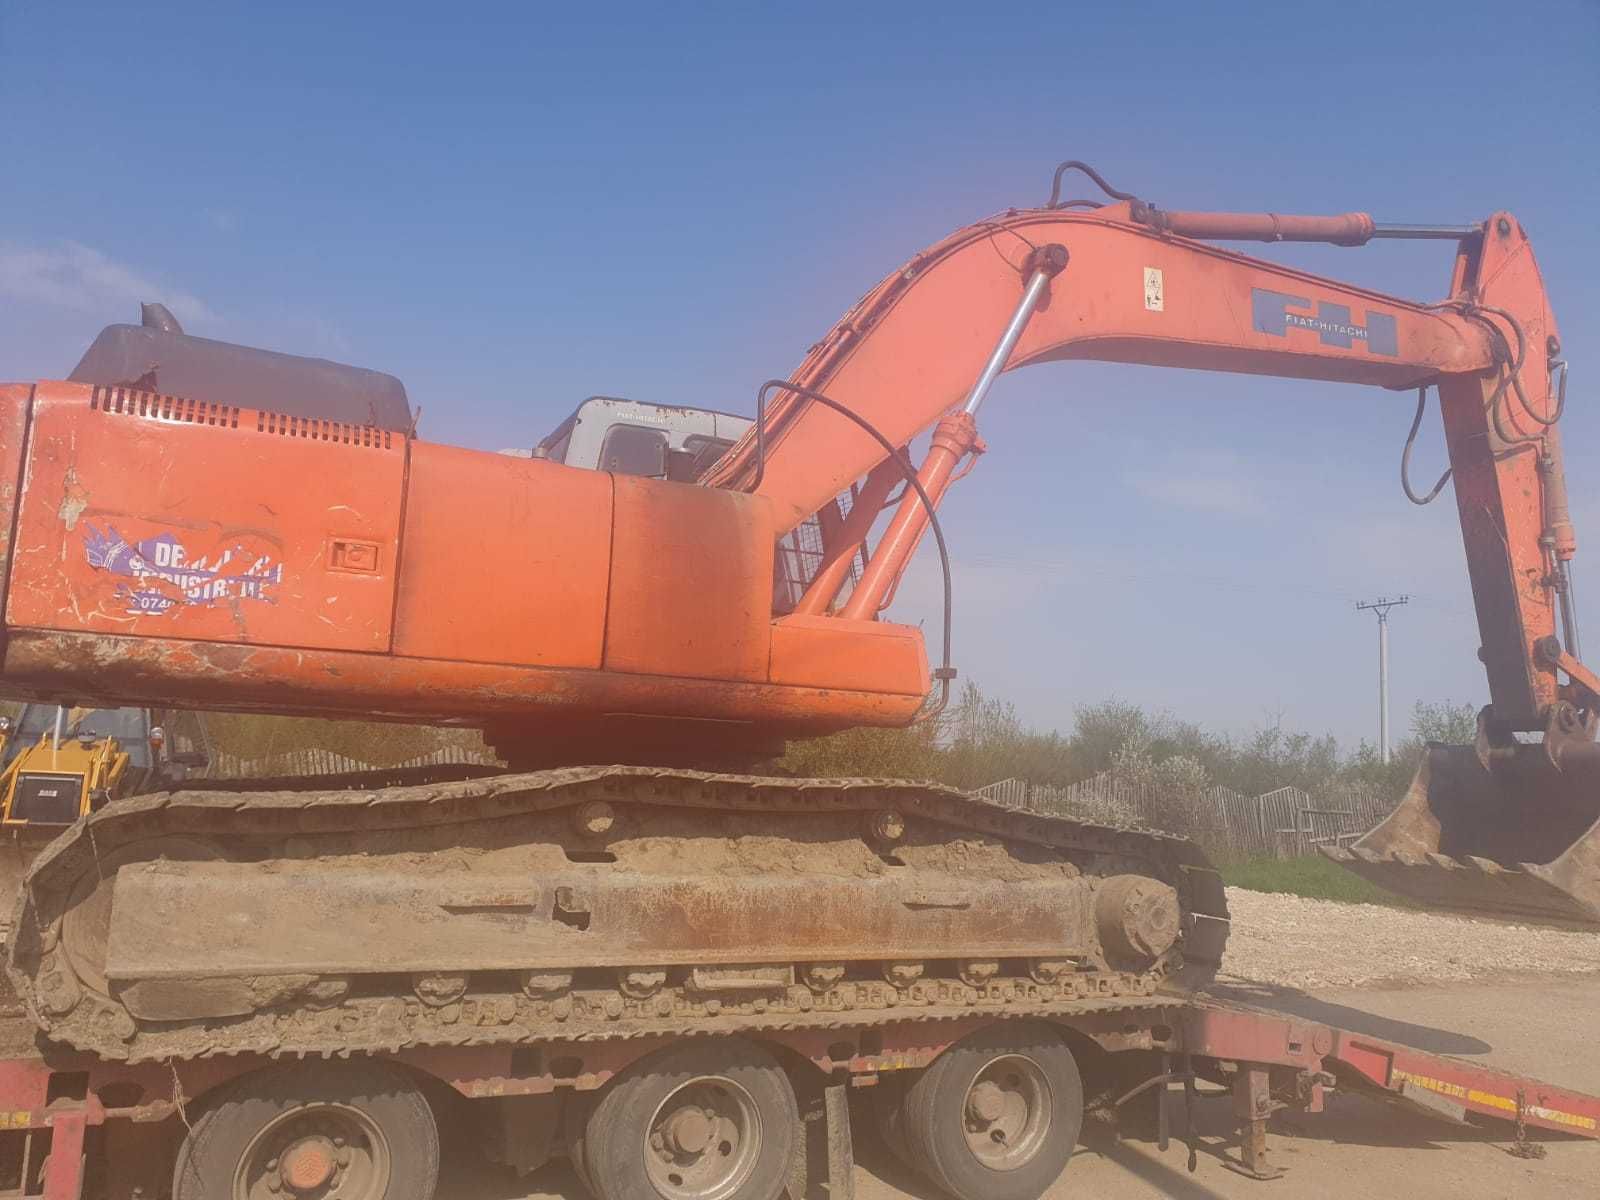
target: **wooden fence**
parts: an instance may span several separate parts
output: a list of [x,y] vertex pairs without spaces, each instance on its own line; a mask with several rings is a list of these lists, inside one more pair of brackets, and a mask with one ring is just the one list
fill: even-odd
[[[1269,856],[1288,858],[1315,853],[1319,845],[1350,843],[1382,820],[1394,806],[1394,800],[1352,788],[1320,799],[1292,786],[1251,797],[1217,785],[1191,794],[1147,784],[1134,784],[1105,773],[1066,787],[1050,787],[1012,778],[978,789],[980,794],[1007,807],[1119,823],[1135,822],[1191,836],[1212,853],[1224,856]],[[498,761],[486,746],[450,744],[397,763],[372,763],[323,749],[302,749],[248,759],[214,750],[207,775],[216,778],[304,776],[368,771],[377,767],[413,767],[462,764],[494,765]]]
[[1320,845],[1348,845],[1386,817],[1397,801],[1363,789],[1348,789],[1331,796],[1315,797],[1295,787],[1284,787],[1253,797],[1217,785],[1192,794],[1175,796],[1170,789],[1129,783],[1104,773],[1064,788],[1035,785],[1020,779],[1007,779],[977,790],[1001,805],[1049,814],[1078,815],[1094,820],[1135,821],[1192,837],[1214,853],[1238,857],[1263,856],[1288,858],[1314,854]]
[[445,746],[427,754],[413,757],[402,762],[375,764],[323,749],[303,749],[250,759],[219,752],[212,752],[207,775],[212,778],[268,778],[362,772],[374,769],[463,764],[494,764],[498,761],[488,750],[470,746]]

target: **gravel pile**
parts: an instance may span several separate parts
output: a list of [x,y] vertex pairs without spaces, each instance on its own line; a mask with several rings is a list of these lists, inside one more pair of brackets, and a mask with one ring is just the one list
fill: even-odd
[[1550,929],[1371,905],[1342,903],[1228,888],[1232,925],[1219,983],[1249,982],[1308,990],[1377,985],[1405,985],[1467,980],[1506,973],[1600,973],[1600,933]]

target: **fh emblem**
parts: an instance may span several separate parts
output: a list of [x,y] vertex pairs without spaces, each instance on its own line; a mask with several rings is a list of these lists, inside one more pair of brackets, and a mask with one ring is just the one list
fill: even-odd
[[1398,356],[1398,335],[1396,318],[1390,314],[1368,310],[1365,325],[1356,323],[1349,306],[1261,289],[1252,289],[1252,326],[1255,331],[1286,338],[1292,328],[1316,332],[1321,344],[1349,349],[1362,342],[1370,354]]

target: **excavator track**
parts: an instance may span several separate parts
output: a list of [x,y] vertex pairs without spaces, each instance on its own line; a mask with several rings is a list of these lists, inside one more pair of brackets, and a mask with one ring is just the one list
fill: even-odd
[[1229,927],[1221,878],[1197,846],[1173,835],[1015,811],[943,786],[872,779],[787,779],[611,765],[361,790],[177,791],[118,801],[73,827],[36,859],[16,902],[7,973],[32,1017],[51,1038],[114,1060],[141,1061],[235,1054],[319,1055],[438,1046],[609,1039],[934,1019],[984,1008],[1039,1015],[1174,1003],[1215,976]]

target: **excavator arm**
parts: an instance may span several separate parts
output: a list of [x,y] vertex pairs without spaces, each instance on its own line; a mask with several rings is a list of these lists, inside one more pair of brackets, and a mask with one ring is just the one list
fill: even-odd
[[[1557,425],[1566,393],[1558,332],[1527,235],[1511,213],[1496,213],[1478,227],[1383,226],[1360,212],[1332,217],[1167,212],[1117,192],[1118,201],[1078,212],[1081,203],[1008,213],[967,227],[916,257],[877,286],[814,347],[755,428],[717,464],[707,482],[766,495],[787,530],[859,480],[855,509],[832,541],[800,611],[871,619],[890,600],[941,495],[983,448],[974,419],[996,374],[1035,363],[1089,359],[1418,389],[1418,422],[1429,389],[1437,389],[1490,692],[1475,747],[1430,746],[1413,784],[1392,817],[1354,845],[1325,847],[1330,856],[1386,887],[1441,906],[1600,922],[1600,756],[1594,743],[1600,680],[1581,662],[1569,564],[1575,550]],[[1220,249],[1206,240],[1320,241],[1343,245],[1406,237],[1454,240],[1457,246],[1448,292],[1438,303],[1418,304]],[[847,597],[841,567],[877,519],[892,459],[881,446],[903,447],[931,428],[934,432],[914,490],[908,487]],[[1419,496],[1402,461],[1402,483],[1410,499],[1426,504],[1447,480]]]

